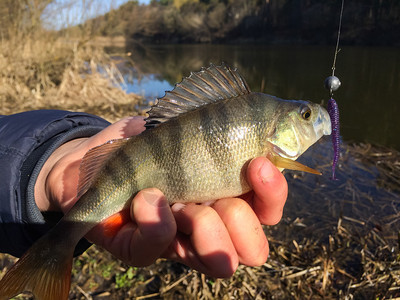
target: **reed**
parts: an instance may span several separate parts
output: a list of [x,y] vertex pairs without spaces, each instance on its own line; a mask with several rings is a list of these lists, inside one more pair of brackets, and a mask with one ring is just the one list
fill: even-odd
[[[91,31],[83,26],[78,33],[79,27],[74,28],[74,36],[65,31],[53,31],[38,25],[39,21],[33,21],[40,12],[32,13],[30,21],[25,24],[27,16],[13,19],[2,17],[0,21],[2,37],[0,41],[0,114],[10,114],[33,109],[58,109],[82,111],[101,115],[111,121],[115,121],[123,116],[138,114],[134,107],[142,100],[138,96],[125,93],[123,89],[124,79],[117,67],[118,62],[106,53],[102,47],[98,47],[92,44],[93,37]],[[2,3],[0,7],[0,12],[9,13],[10,8]],[[16,11],[13,15],[19,15]]]

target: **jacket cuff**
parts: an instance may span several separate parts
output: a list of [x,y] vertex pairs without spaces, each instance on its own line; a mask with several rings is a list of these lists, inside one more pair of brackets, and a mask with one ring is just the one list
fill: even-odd
[[[39,235],[43,235],[61,219],[63,215],[61,212],[41,212],[37,207],[34,195],[35,185],[40,172],[45,163],[55,150],[62,145],[72,140],[79,138],[91,137],[103,129],[105,128],[93,125],[84,125],[72,129],[54,137],[45,142],[32,152],[30,156],[25,160],[24,166],[34,166],[30,175],[22,173],[22,178],[28,179],[26,183],[21,181],[21,190],[26,190],[25,207],[22,212],[23,219],[27,221],[30,224],[44,224],[47,226],[39,227],[43,229],[32,233],[34,236]],[[79,255],[92,245],[84,238],[82,238],[75,248],[74,256]],[[24,168],[25,172],[30,168]]]
[[[47,159],[61,145],[71,140],[78,138],[90,137],[107,127],[110,123],[96,116],[84,113],[55,110],[40,110],[25,112],[7,116],[0,116],[0,164],[1,168],[0,177],[0,204],[0,252],[8,253],[14,256],[20,256],[39,238],[54,226],[63,215],[60,213],[41,213],[36,205],[34,197],[34,187],[39,173]],[[81,242],[77,248],[78,252],[84,251],[88,246],[88,242],[84,242],[84,247]]]

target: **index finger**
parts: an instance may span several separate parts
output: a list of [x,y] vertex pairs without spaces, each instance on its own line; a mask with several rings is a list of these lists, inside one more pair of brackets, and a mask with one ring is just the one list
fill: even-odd
[[262,157],[259,157],[252,160],[249,164],[247,170],[247,178],[254,192],[254,196],[250,200],[250,204],[262,224],[269,225],[274,225],[278,223],[282,216],[284,204],[285,204],[288,192],[288,186],[285,178],[279,170],[266,158]]

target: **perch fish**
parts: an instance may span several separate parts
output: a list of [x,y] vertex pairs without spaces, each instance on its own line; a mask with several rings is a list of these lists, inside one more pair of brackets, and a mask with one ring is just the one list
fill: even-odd
[[247,84],[238,71],[225,65],[217,66],[212,65],[185,78],[153,106],[146,121],[146,130],[137,136],[125,139],[113,140],[92,149],[84,156],[80,169],[80,180],[77,193],[79,200],[50,231],[36,242],[5,275],[0,282],[0,299],[8,299],[24,291],[31,291],[37,300],[67,300],[70,288],[71,268],[74,249],[79,240],[96,225],[129,206],[133,195],[145,188],[156,187],[164,193],[169,202],[202,202],[227,197],[236,197],[251,190],[242,172],[253,157],[266,156],[280,169],[286,168],[321,174],[295,161],[304,151],[324,135],[331,135],[331,123],[328,113],[322,106],[305,101],[283,100],[267,94],[251,92]]

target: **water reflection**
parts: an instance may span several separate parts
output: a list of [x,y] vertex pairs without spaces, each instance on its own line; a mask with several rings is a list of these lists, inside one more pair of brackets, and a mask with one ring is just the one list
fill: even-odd
[[[323,87],[323,80],[330,75],[333,56],[334,47],[306,46],[225,45],[155,45],[130,48],[136,69],[143,77],[141,82],[135,81],[128,87],[129,91],[143,93],[147,97],[152,99],[163,96],[165,90],[171,89],[176,82],[180,82],[183,76],[188,76],[191,71],[196,71],[212,62],[218,64],[223,61],[238,68],[245,78],[253,91],[261,91],[288,99],[305,99],[320,103],[327,103],[327,92]],[[398,115],[400,104],[397,98],[400,93],[400,50],[393,48],[376,48],[344,47],[339,54],[335,74],[342,80],[342,87],[334,94],[341,110],[341,128],[344,139],[352,141],[365,141],[394,147],[400,150],[400,119]]]
[[172,89],[174,87],[169,82],[159,77],[154,74],[144,74],[144,75],[127,80],[128,83],[126,89],[126,93],[134,93],[140,95],[150,101],[163,96],[164,92]]

